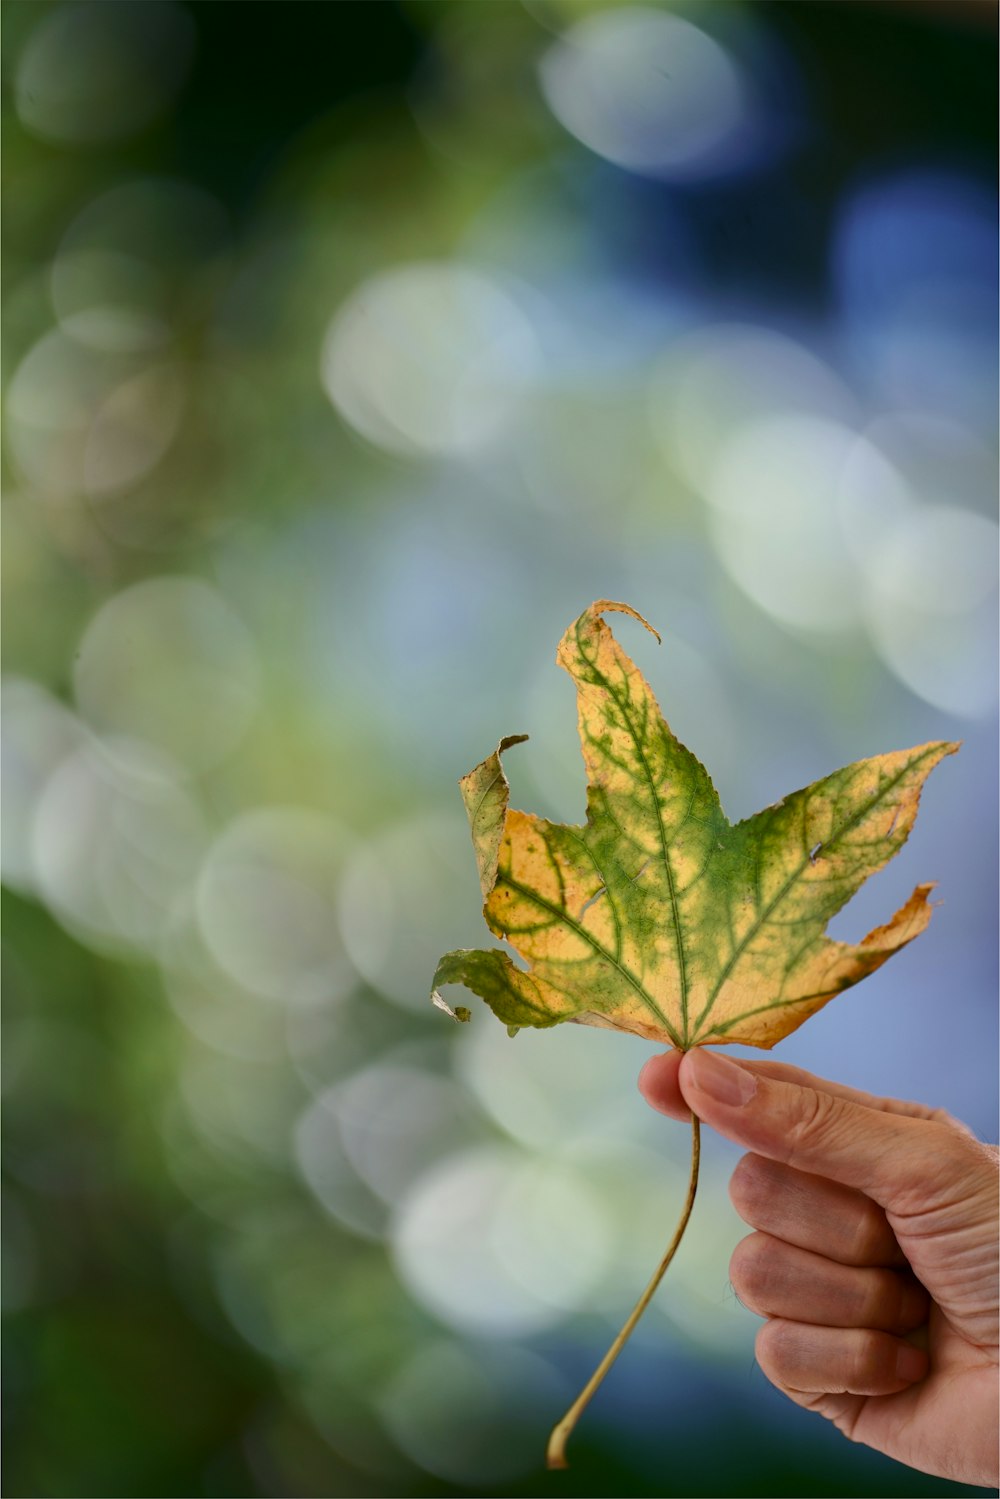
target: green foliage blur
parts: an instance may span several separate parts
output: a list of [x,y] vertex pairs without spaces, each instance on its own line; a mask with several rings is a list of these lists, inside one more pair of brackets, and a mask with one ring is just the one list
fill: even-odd
[[741,816],[851,759],[926,739],[963,737],[964,751],[930,791],[913,845],[845,918],[851,932],[883,920],[919,878],[938,878],[946,902],[920,945],[789,1042],[781,1056],[847,1082],[945,1104],[985,1132],[994,1118],[995,704],[993,37],[987,7],[811,3],[600,4],[600,0],[291,0],[4,0],[4,1111],[5,1493],[24,1496],[925,1495],[972,1493],[857,1450],[772,1392],[753,1364],[754,1319],[734,1302],[725,1265],[742,1230],[727,1200],[728,1147],[707,1141],[704,1188],[688,1238],[656,1305],[578,1433],[569,1474],[543,1475],[544,1439],[642,1288],[677,1213],[688,1150],[634,1093],[645,1045],[604,1033],[508,1038],[482,1009],[456,1028],[427,999],[436,955],[485,940],[457,779],[511,731],[532,735],[510,770],[517,804],[569,821],[583,802],[570,687],[548,658],[562,628],[595,597],[625,598],[665,632],[664,650],[628,637],[673,726],[710,767],[730,814]]

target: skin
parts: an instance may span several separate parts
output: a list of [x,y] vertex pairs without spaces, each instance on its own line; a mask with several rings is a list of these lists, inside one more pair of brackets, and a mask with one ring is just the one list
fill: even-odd
[[733,1288],[743,1304],[766,1319],[756,1338],[756,1357],[767,1378],[793,1401],[830,1419],[843,1434],[924,1472],[966,1483],[997,1487],[998,1317],[998,1153],[943,1111],[859,1092],[776,1062],[735,1061],[698,1049],[654,1056],[641,1071],[639,1088],[652,1107],[676,1120],[688,1120],[691,1112],[727,1138],[748,1148],[731,1177],[730,1193],[737,1211],[754,1231],[737,1246],[729,1266]]

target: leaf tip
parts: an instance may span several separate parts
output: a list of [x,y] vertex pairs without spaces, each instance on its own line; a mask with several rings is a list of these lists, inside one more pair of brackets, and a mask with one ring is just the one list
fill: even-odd
[[494,751],[469,772],[459,778],[459,785],[463,790],[474,782],[476,777],[489,767],[493,765],[506,750],[514,745],[528,741],[530,735],[524,734],[514,734],[502,737]]
[[621,612],[635,619],[647,629],[657,640],[658,644],[662,644],[662,638],[659,632],[649,622],[646,618],[631,606],[622,602],[606,599],[602,599],[594,602],[583,614],[595,617],[608,612]]

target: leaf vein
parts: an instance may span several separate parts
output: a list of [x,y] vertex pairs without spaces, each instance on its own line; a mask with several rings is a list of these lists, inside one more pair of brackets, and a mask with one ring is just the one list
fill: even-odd
[[[769,903],[759,914],[737,946],[718,978],[694,1026],[695,1035],[699,1032],[703,1023],[710,1013],[723,986],[759,931],[770,919],[772,913],[800,878],[805,870],[812,867],[808,851],[804,860],[795,868]],[[872,796],[839,828],[826,841],[828,845],[855,826],[876,807],[880,804],[894,787],[934,752],[933,745],[921,755],[905,764],[894,776],[883,778]]]
[[601,943],[568,913],[555,907],[541,895],[504,874],[498,883],[505,883],[513,890],[556,914],[590,946],[599,957],[610,963],[636,992],[641,1000],[664,1025],[676,1046],[681,1044],[678,1034],[639,979]]

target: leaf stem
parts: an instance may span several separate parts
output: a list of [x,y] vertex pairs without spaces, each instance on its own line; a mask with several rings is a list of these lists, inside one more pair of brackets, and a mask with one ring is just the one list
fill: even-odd
[[680,1244],[693,1208],[698,1182],[700,1155],[700,1120],[692,1114],[692,1151],[688,1190],[682,1213],[672,1238],[657,1268],[630,1315],[587,1384],[551,1433],[546,1454],[546,1464],[549,1469],[564,1469],[569,1467],[565,1452],[567,1442],[579,1419],[627,1341],[653,1296]]

